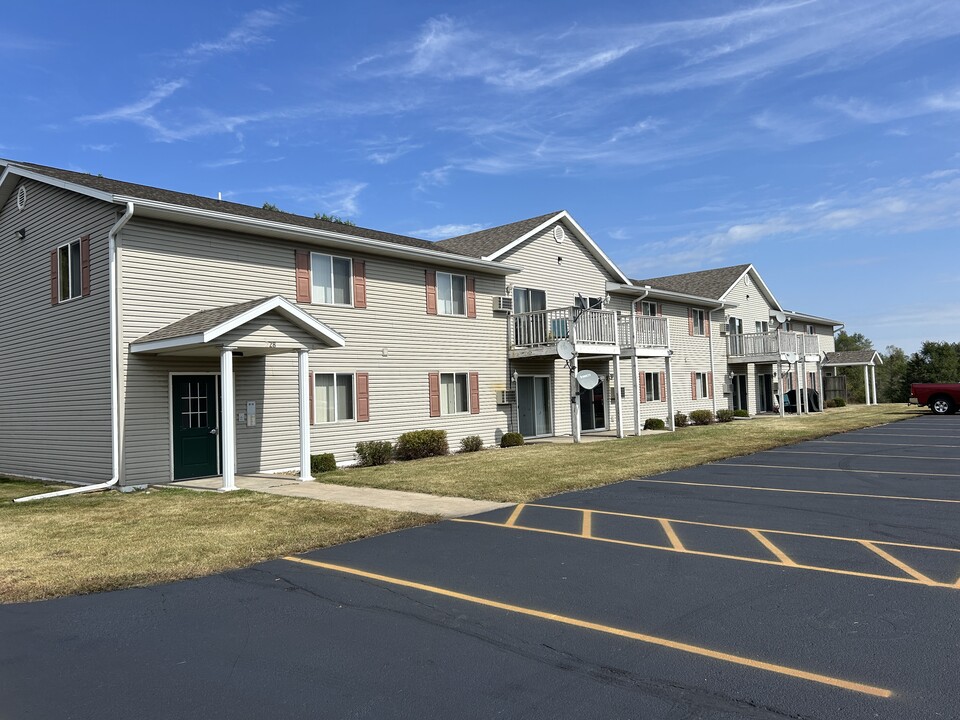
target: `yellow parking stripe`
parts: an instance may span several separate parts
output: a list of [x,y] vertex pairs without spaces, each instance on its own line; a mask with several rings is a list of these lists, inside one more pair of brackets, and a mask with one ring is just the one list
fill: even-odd
[[417,590],[497,609],[634,640],[645,643],[752,668],[883,698],[889,698],[894,693],[887,689],[797,669],[686,643],[553,613],[463,593],[439,587],[335,564],[289,556],[284,560]]
[[672,546],[676,550],[682,551],[686,550],[668,520],[663,518],[656,518],[658,519]]
[[808,490],[736,485],[730,484],[707,483],[684,481],[672,481],[641,478],[635,478],[632,482],[717,488],[802,494],[868,498],[955,504],[960,504],[960,499],[941,499],[906,496],[887,495],[826,491]]
[[716,466],[729,467],[742,467],[772,469],[779,469],[800,470],[816,472],[833,472],[908,476],[931,477],[941,477],[960,478],[960,474],[948,473],[909,472],[891,471],[869,470],[850,470],[839,468],[812,468],[800,466],[787,466],[745,463],[738,463],[722,462]]
[[934,581],[888,553],[875,545],[874,543],[867,541],[860,541],[860,544],[872,551],[892,564],[904,572],[923,583],[931,586],[936,584]]
[[526,505],[522,503],[517,505],[514,509],[506,522],[506,526],[514,526],[522,511],[525,506]]
[[583,537],[590,538],[592,537],[592,514],[590,510],[583,510],[582,515],[582,527],[581,534]]
[[750,529],[750,533],[785,565],[794,566],[798,565],[778,547],[775,545],[759,531],[755,529]]

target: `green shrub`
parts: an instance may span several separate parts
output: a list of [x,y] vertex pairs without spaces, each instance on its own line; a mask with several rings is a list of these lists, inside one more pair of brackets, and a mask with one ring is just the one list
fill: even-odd
[[503,435],[501,439],[500,446],[502,448],[521,446],[524,444],[524,438],[520,433],[512,432],[508,432]]
[[394,449],[392,443],[388,441],[365,441],[356,444],[356,452],[359,466],[369,466],[384,465],[389,463],[393,457],[394,453]]
[[683,413],[676,413],[674,417],[674,423],[675,427],[686,427],[688,424],[688,416]]
[[728,409],[719,409],[716,414],[716,418],[717,422],[721,423],[732,422],[735,416],[735,411]]
[[334,454],[330,453],[324,453],[320,454],[315,454],[311,455],[311,473],[315,475],[326,472],[336,470],[337,466]]
[[665,422],[658,418],[647,418],[644,423],[643,428],[645,430],[663,430],[665,427]]
[[[738,409],[733,411],[734,417],[749,417],[749,412],[745,409]],[[718,413],[719,416],[719,410]]]
[[836,398],[832,401],[834,402],[834,407],[840,408],[841,407],[845,407],[847,403],[846,402],[843,398]]
[[460,452],[463,453],[476,452],[482,450],[484,446],[482,438],[478,435],[473,435],[462,438],[460,445]]
[[695,410],[690,413],[690,419],[694,425],[708,425],[712,423],[714,419],[714,413],[710,410],[703,409],[699,410]]
[[824,408],[834,408],[836,407],[836,403],[835,399],[829,399],[831,400],[826,400],[824,403]]
[[398,438],[395,451],[395,457],[399,460],[412,460],[435,456],[447,455],[449,451],[446,430],[424,430],[411,431],[403,434]]

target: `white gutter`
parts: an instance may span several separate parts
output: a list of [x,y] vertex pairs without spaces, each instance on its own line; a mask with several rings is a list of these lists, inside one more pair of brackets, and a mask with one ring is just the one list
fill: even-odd
[[120,362],[119,351],[119,291],[118,284],[116,236],[134,215],[134,203],[128,201],[124,213],[111,228],[108,235],[109,276],[110,354],[111,453],[112,478],[104,483],[80,486],[63,490],[17,498],[13,502],[24,502],[104,490],[118,484],[120,471],[119,424],[119,366]]

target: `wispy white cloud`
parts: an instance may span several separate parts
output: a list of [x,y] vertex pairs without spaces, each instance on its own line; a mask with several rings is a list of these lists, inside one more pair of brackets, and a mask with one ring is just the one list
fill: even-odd
[[258,9],[245,14],[237,25],[233,27],[224,35],[214,40],[198,42],[179,53],[179,59],[188,62],[198,62],[216,56],[238,52],[257,46],[272,42],[272,38],[266,32],[288,19],[290,15],[288,7],[272,9]]
[[448,184],[450,180],[450,174],[453,168],[453,165],[446,165],[420,172],[416,188],[419,192],[425,192],[434,187],[443,186]]
[[151,91],[140,99],[128,104],[99,113],[81,116],[77,119],[82,122],[102,122],[126,120],[150,126],[156,124],[149,112],[154,108],[182,88],[188,84],[186,79],[180,78],[156,83]]
[[357,217],[360,213],[359,196],[369,184],[352,180],[340,180],[318,186],[287,184],[278,184],[247,190],[236,190],[225,192],[223,196],[248,198],[251,204],[258,205],[268,201],[287,211],[310,216],[316,213],[325,213],[347,217]]
[[245,161],[240,158],[232,157],[212,161],[208,161],[201,164],[203,168],[214,169],[239,165]]
[[85,144],[81,145],[81,149],[85,151],[100,152],[109,152],[117,147],[117,143],[101,143],[99,144]]
[[324,211],[336,215],[356,216],[360,214],[359,201],[359,195],[368,185],[368,183],[345,180],[336,183],[320,195],[328,209]]
[[378,165],[384,165],[423,147],[424,145],[412,142],[410,137],[390,138],[381,136],[373,139],[362,140],[359,144],[366,159]]
[[478,231],[483,229],[487,226],[477,223],[471,224],[442,224],[411,231],[408,234],[414,237],[431,240],[437,240],[454,237]]

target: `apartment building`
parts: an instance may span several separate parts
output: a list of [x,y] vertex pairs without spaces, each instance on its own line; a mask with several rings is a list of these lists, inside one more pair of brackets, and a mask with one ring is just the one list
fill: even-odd
[[[353,463],[355,443],[422,428],[445,428],[454,448],[464,436],[479,435],[490,445],[511,430],[535,437],[595,432],[638,433],[646,416],[667,419],[694,408],[743,407],[754,413],[772,409],[770,370],[792,348],[804,351],[792,365],[805,387],[815,387],[822,355],[832,349],[834,321],[784,311],[751,265],[641,281],[629,279],[565,210],[434,243],[414,238],[21,162],[0,161],[0,387],[7,402],[0,406],[0,472],[81,483],[112,482],[132,486],[219,474],[228,486],[237,472],[297,471],[307,479],[310,453],[333,452],[340,463]],[[583,369],[596,373],[597,385],[584,389],[575,379]]]

